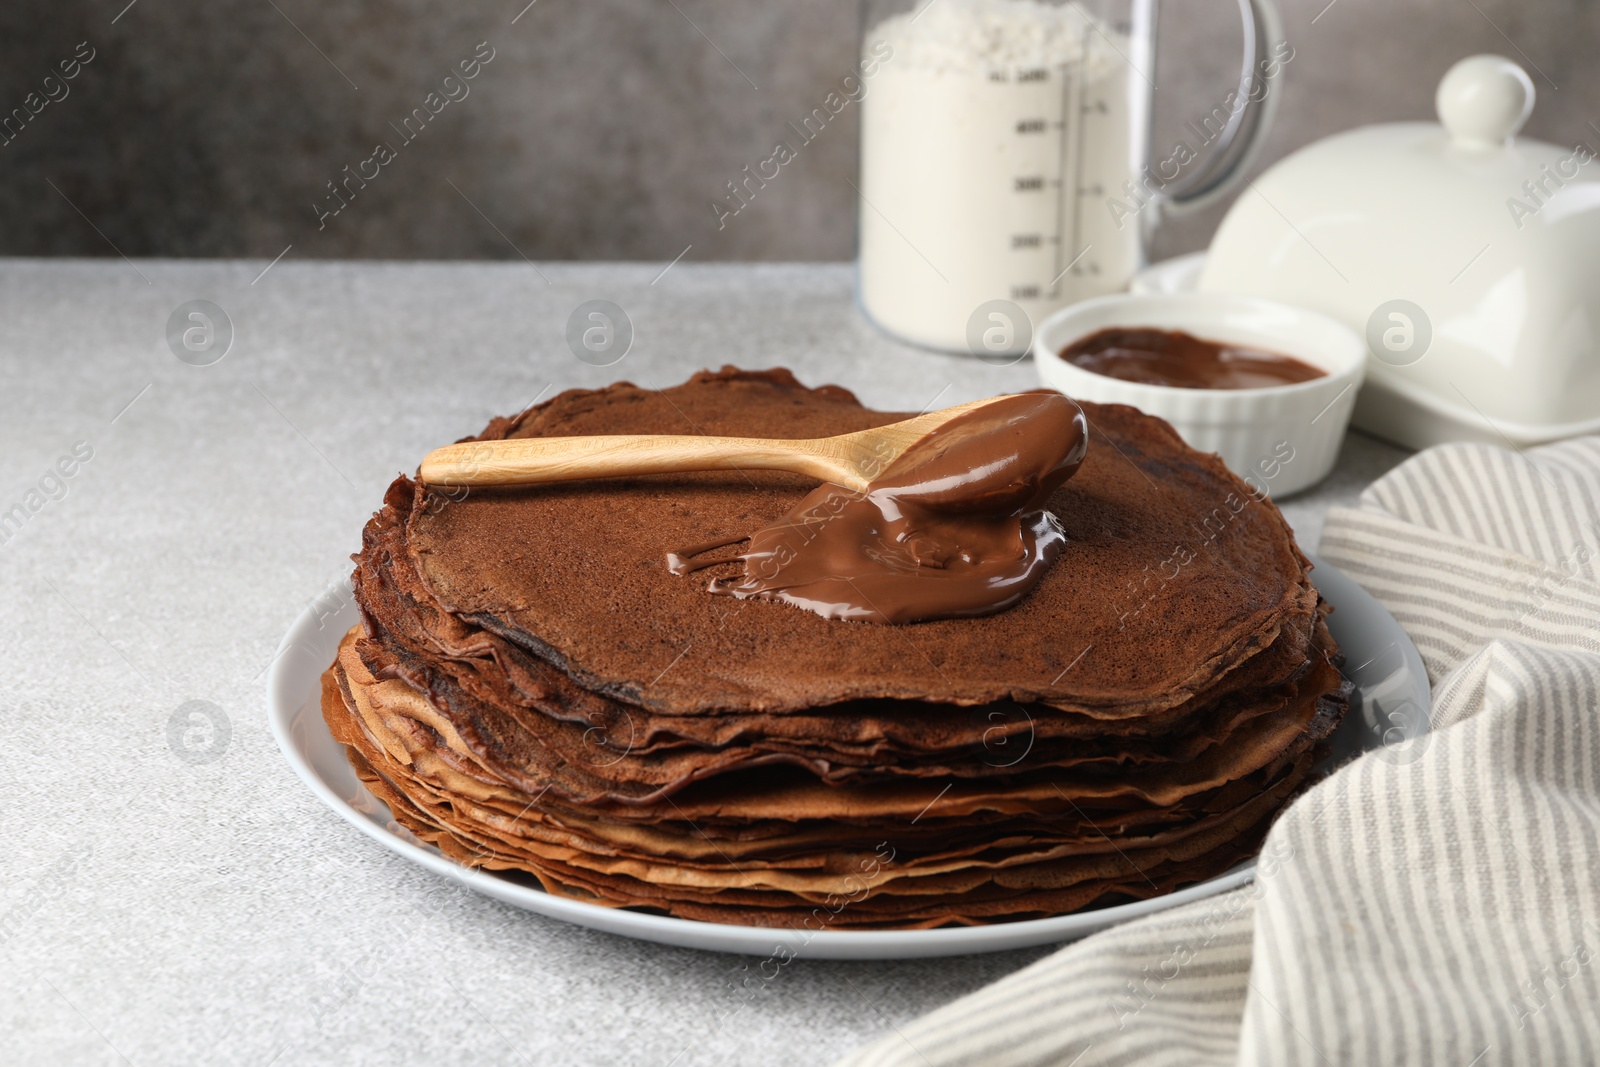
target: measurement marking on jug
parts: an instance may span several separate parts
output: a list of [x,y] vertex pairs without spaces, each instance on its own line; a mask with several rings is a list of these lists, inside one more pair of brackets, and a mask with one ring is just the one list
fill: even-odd
[[1018,192],[1035,191],[1043,191],[1045,184],[1045,179],[1041,176],[1028,176],[1014,178],[1014,190]]
[[[1073,150],[1073,188],[1079,189],[1083,188],[1084,150],[1084,138],[1086,123],[1082,117],[1088,110],[1084,105],[1083,98],[1087,78],[1081,67],[1078,71],[1078,111],[1080,118],[1077,123],[1076,144]],[[1074,245],[1083,231],[1082,208],[1083,195],[1075,195],[1073,202],[1072,240]],[[1080,46],[1085,65],[1089,62],[1091,39],[1087,27],[1082,34]],[[1081,253],[1065,270],[1071,270],[1082,257]],[[1090,273],[1098,273],[1093,264],[1089,264]],[[1073,113],[1065,107],[1065,99],[1063,115]],[[1102,112],[1106,110],[1103,100],[1099,102]],[[1087,253],[1089,246],[1083,251]]]
[[1060,272],[1052,279],[1051,284],[1053,286],[1070,270],[1090,251],[1093,245],[1086,245],[1084,249]]
[[[1055,124],[1058,131],[1057,165],[1060,178],[1065,178],[1068,172],[1069,128],[1068,118],[1074,113],[1076,70],[1075,65],[1063,63],[1059,67],[1061,80],[1060,121]],[[1056,201],[1055,248],[1052,260],[1057,272],[1049,284],[1049,297],[1055,301],[1061,298],[1060,279],[1067,272],[1061,269],[1061,262],[1067,242],[1064,231],[1066,224],[1066,208],[1064,202],[1065,186],[1058,178]]]

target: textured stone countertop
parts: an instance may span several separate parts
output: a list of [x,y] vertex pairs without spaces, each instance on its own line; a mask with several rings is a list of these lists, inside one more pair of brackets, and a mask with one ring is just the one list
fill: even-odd
[[[874,406],[916,410],[1035,385],[1031,363],[1002,368],[895,345],[861,320],[847,265],[543,264],[386,263],[188,261],[91,261],[0,261],[0,513],[21,503],[25,522],[0,526],[6,609],[0,617],[1,733],[10,768],[0,908],[0,1062],[96,1064],[677,1064],[822,1064],[888,1028],[1020,967],[1049,949],[926,961],[851,963],[798,960],[747,1000],[740,958],[635,942],[518,911],[459,888],[418,906],[435,877],[376,846],[324,807],[291,772],[267,731],[263,673],[289,623],[341,572],[386,484],[429,450],[555,391],[619,379],[663,387],[706,365],[791,366],[807,383],[841,382]],[[1305,544],[1314,546],[1327,505],[1346,500],[1405,454],[1354,435],[1333,478],[1284,506]],[[587,299],[609,299],[627,310],[636,334],[626,358],[604,369],[579,362],[565,342],[569,315]],[[213,364],[204,350],[177,359],[165,336],[173,310],[197,298],[220,305],[233,325],[231,348]],[[197,764],[168,739],[174,710],[193,699],[221,707],[228,731],[218,759]]]

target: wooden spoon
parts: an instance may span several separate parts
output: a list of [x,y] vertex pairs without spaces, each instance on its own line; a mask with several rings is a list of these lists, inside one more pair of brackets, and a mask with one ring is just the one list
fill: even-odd
[[758,439],[681,435],[615,435],[533,438],[458,443],[437,449],[425,456],[420,468],[420,478],[430,485],[451,486],[517,485],[658,473],[752,469],[785,471],[804,474],[851,489],[862,490],[916,442],[952,418],[1003,398],[995,397],[955,406],[876,428],[820,439]]

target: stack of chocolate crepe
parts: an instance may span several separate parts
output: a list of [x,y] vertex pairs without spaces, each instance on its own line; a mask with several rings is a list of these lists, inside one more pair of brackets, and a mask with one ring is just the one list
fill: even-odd
[[[1033,918],[1167,891],[1218,874],[1253,853],[1275,814],[1303,784],[1347,704],[1325,611],[1281,514],[1211,457],[1188,449],[1166,423],[1126,407],[1089,405],[1089,458],[1050,504],[1068,538],[1063,555],[1021,604],[992,616],[895,625],[831,620],[785,604],[709,595],[708,581],[738,571],[738,561],[680,578],[667,570],[667,552],[744,533],[787,512],[814,485],[799,476],[758,472],[663,475],[462,493],[398,478],[366,529],[354,581],[363,618],[324,677],[323,714],[363,780],[409,831],[467,865],[532,874],[550,893],[703,920],[812,928],[928,927]],[[724,369],[659,392],[626,384],[569,393],[485,429],[480,439],[654,432],[821,438],[905,417],[866,409],[844,389],[807,389],[786,372]]]

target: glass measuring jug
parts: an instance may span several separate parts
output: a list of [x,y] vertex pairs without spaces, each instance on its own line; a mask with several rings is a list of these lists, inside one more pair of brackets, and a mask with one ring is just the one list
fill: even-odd
[[1244,55],[1237,87],[1195,122],[1189,141],[1151,163],[1148,132],[1154,72],[1156,0],[863,0],[863,73],[872,70],[862,102],[859,198],[859,293],[864,312],[883,329],[915,344],[1014,360],[1031,342],[1032,323],[1076,300],[1124,289],[1143,262],[1144,238],[1158,214],[1192,210],[1220,196],[1244,172],[1259,146],[1276,99],[1270,88],[1287,56],[1271,0],[1237,0],[1244,27]]

